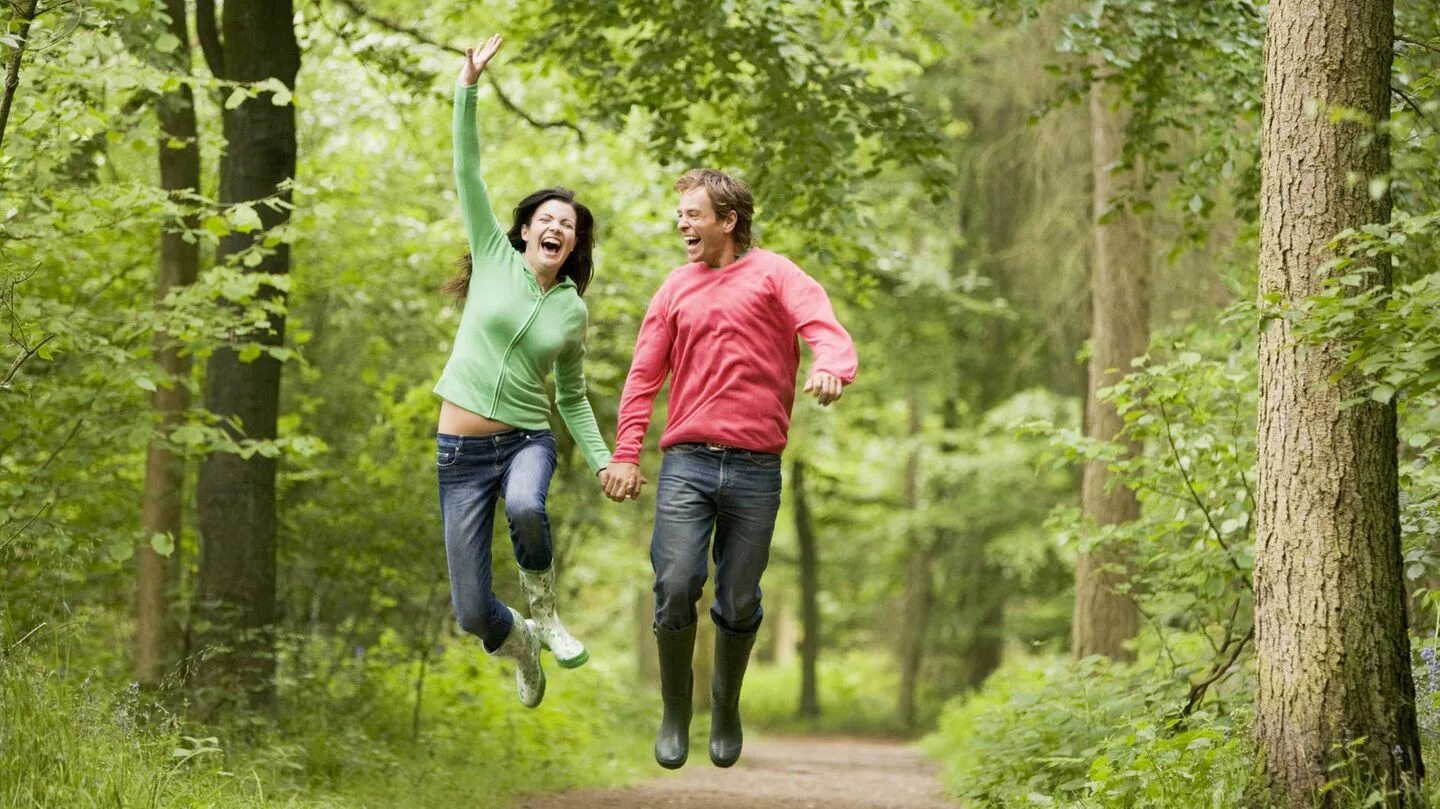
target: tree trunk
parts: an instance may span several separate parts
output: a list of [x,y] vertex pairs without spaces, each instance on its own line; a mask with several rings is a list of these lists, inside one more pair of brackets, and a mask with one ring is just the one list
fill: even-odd
[[920,436],[922,425],[919,392],[912,383],[908,396],[910,451],[905,470],[905,493],[907,506],[913,518],[906,539],[906,560],[905,583],[901,614],[893,617],[901,622],[893,628],[898,634],[901,675],[897,706],[897,717],[904,728],[914,728],[918,721],[917,696],[925,643],[934,597],[932,579],[934,549],[918,525],[921,505],[920,478]]
[[956,547],[962,552],[959,587],[960,616],[963,623],[962,642],[956,653],[964,660],[962,685],[969,690],[978,689],[989,675],[998,668],[1002,660],[1004,639],[1005,576],[1003,571],[987,558],[988,541],[985,537],[956,535],[940,542],[940,546]]
[[[1347,353],[1343,344],[1296,345],[1285,319],[1267,320],[1259,341],[1258,510],[1255,570],[1257,659],[1256,740],[1273,800],[1285,805],[1310,807],[1318,789],[1331,779],[1367,779],[1401,791],[1422,775],[1399,546],[1395,408],[1374,401],[1342,410],[1340,403],[1357,393],[1351,381],[1332,382]],[[1278,0],[1271,4],[1267,34],[1261,201],[1260,294],[1294,303],[1320,291],[1332,253],[1327,244],[1340,230],[1389,221],[1390,196],[1371,197],[1368,181],[1389,173],[1388,142],[1366,124],[1331,121],[1331,109],[1354,110],[1379,123],[1388,118],[1394,13],[1391,0]],[[1366,283],[1388,285],[1390,262],[1381,254]],[[1333,790],[1321,801],[1330,807],[1345,790]]]
[[[1132,359],[1146,352],[1148,337],[1147,245],[1137,217],[1129,209],[1127,195],[1140,187],[1133,173],[1118,175],[1111,172],[1121,160],[1123,120],[1109,102],[1111,93],[1098,82],[1091,89],[1094,246],[1092,265],[1092,324],[1085,421],[1087,437],[1112,441],[1123,425],[1113,406],[1098,400],[1097,391],[1118,381],[1128,370]],[[1136,604],[1121,589],[1128,579],[1124,554],[1103,548],[1077,555],[1072,651],[1077,660],[1095,654],[1122,661],[1134,657],[1125,644],[1138,632],[1139,616]],[[1132,490],[1118,485],[1108,487],[1109,473],[1103,461],[1085,464],[1082,486],[1082,513],[1087,520],[1100,527],[1131,522],[1139,516],[1139,504]]]
[[804,635],[800,648],[802,678],[798,710],[800,717],[818,717],[821,713],[818,696],[818,659],[820,651],[821,633],[818,599],[819,584],[818,547],[805,490],[805,462],[796,459],[792,464],[795,524],[798,546]]
[[33,20],[37,16],[38,0],[20,1],[12,5],[21,22],[17,34],[18,44],[11,52],[7,65],[3,97],[0,97],[0,145],[3,145],[4,135],[19,83],[19,73]]
[[[233,453],[214,453],[202,461],[197,486],[198,516],[201,539],[197,602],[206,644],[212,647],[204,654],[199,685],[228,702],[242,693],[252,709],[265,710],[273,704],[275,589],[275,460],[255,453],[249,460]],[[271,200],[283,204],[255,204],[263,227],[250,233],[231,233],[221,239],[218,263],[239,252],[288,219],[289,190],[283,185],[294,177],[296,157],[295,111],[293,105],[276,106],[268,92],[224,112],[225,153],[221,163],[220,200],[222,204]],[[224,70],[213,69],[227,80],[252,82],[275,78],[293,90],[300,57],[294,31],[292,0],[253,0],[224,3],[220,28]],[[233,349],[222,348],[214,353],[207,368],[206,407],[225,421],[235,438],[272,439],[276,436],[281,365],[267,354],[245,363]],[[252,271],[282,275],[289,270],[289,246],[282,241]],[[271,346],[283,343],[284,321],[277,315],[266,332],[251,337]],[[280,298],[280,291],[269,287],[267,294]]]
[[[178,656],[179,625],[172,608],[179,564],[185,459],[167,450],[161,441],[152,439],[147,458],[142,521],[147,536],[169,536],[172,552],[164,557],[147,544],[138,550],[135,656],[135,678],[144,685],[157,685],[166,666]],[[160,133],[157,149],[162,188],[180,205],[193,206],[184,195],[199,192],[200,164],[193,93],[187,84],[158,98]],[[156,331],[154,350],[164,378],[152,397],[159,436],[165,438],[180,421],[191,400],[186,383],[192,367],[188,356],[182,356],[167,334]],[[185,242],[182,231],[198,227],[198,214],[187,214],[176,227],[168,227],[161,237],[159,274],[156,292],[158,306],[173,287],[188,285],[196,279],[199,261],[198,244]],[[181,41],[173,55],[172,68],[180,75],[189,75],[191,62],[184,0],[165,0],[171,20],[167,30]]]

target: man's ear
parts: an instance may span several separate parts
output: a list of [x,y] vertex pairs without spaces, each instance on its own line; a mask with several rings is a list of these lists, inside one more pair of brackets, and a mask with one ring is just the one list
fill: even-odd
[[738,214],[735,210],[731,210],[727,215],[724,225],[724,229],[727,234],[732,233],[738,224]]

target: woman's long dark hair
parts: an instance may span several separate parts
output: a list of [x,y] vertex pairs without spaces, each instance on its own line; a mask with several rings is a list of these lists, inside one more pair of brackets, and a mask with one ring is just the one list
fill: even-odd
[[[522,199],[513,211],[513,223],[506,235],[515,250],[524,253],[525,243],[521,236],[522,227],[529,225],[537,209],[549,200],[559,200],[571,206],[576,211],[576,237],[575,246],[558,273],[558,278],[571,280],[576,286],[578,294],[583,296],[593,275],[593,240],[594,222],[592,213],[586,206],[576,200],[574,192],[564,187],[552,187],[539,190]],[[442,287],[443,292],[462,298],[467,295],[473,264],[473,257],[467,253],[459,259],[460,272]]]

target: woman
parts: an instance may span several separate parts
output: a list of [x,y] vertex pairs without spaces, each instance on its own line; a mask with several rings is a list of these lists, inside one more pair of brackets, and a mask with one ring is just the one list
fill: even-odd
[[[549,405],[544,379],[555,368],[557,408],[590,467],[605,482],[609,454],[584,391],[583,360],[587,310],[581,298],[592,273],[593,216],[566,188],[542,189],[520,201],[509,233],[500,230],[480,174],[475,82],[503,42],[496,34],[479,50],[469,48],[459,74],[454,107],[455,171],[470,250],[462,275],[446,287],[466,299],[452,353],[434,391],[443,398],[437,434],[439,488],[453,603],[461,628],[480,638],[487,653],[516,659],[518,696],[528,708],[540,704],[546,683],[539,657],[540,647],[548,648],[562,667],[579,667],[589,658],[584,646],[568,634],[556,615],[552,545],[545,503],[556,460],[556,445],[548,426]],[[491,578],[491,546],[496,499],[502,496],[531,618],[528,622],[494,595]]]

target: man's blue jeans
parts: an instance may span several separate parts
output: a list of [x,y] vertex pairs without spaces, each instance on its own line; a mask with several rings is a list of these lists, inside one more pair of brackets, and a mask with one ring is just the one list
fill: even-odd
[[766,567],[781,493],[781,458],[777,455],[730,449],[713,449],[704,444],[679,444],[665,450],[657,487],[657,510],[651,544],[651,559],[655,574],[655,626],[665,630],[681,630],[697,622],[697,606],[707,574],[707,555],[712,555],[716,566],[712,619],[720,630],[735,636],[754,635],[763,617],[759,582]]
[[520,567],[534,572],[548,569],[552,562],[552,540],[545,504],[556,463],[556,443],[550,431],[513,430],[489,436],[437,435],[437,463],[440,500],[453,605],[461,629],[482,639],[486,651],[496,651],[512,629],[512,620],[508,607],[495,596],[492,586],[492,542],[496,501],[503,495],[515,558]]

